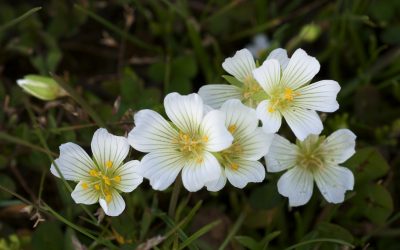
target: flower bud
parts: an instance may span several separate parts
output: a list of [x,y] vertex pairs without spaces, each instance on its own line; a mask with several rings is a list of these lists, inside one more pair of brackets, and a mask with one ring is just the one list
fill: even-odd
[[35,97],[45,101],[55,100],[56,98],[64,96],[67,94],[58,84],[56,81],[49,77],[42,76],[38,75],[28,75],[21,79],[17,80],[17,84],[26,92]]

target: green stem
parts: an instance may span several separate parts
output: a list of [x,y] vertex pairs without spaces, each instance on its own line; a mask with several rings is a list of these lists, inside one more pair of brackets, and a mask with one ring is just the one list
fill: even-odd
[[21,22],[28,17],[42,9],[42,7],[36,7],[34,8],[33,8],[22,15],[16,18],[1,26],[0,27],[0,33],[4,32],[7,29]]
[[179,196],[180,191],[182,184],[181,178],[177,178],[174,185],[170,200],[168,214],[171,218],[174,218],[175,214],[175,212]]
[[355,246],[345,241],[336,239],[326,238],[322,238],[318,239],[315,239],[302,242],[299,243],[291,246],[285,249],[286,250],[296,249],[298,247],[310,244],[317,243],[327,242],[334,243],[350,247],[351,248],[355,248]]
[[45,149],[41,147],[30,143],[17,137],[7,134],[3,132],[0,132],[0,140],[8,141],[12,143],[24,146],[44,153],[48,153],[55,157],[58,155],[55,153],[50,151],[50,152]]
[[242,212],[239,217],[236,221],[233,227],[226,238],[225,239],[221,245],[218,249],[220,250],[224,250],[230,242],[240,228],[244,221],[247,215],[247,213],[246,212]]

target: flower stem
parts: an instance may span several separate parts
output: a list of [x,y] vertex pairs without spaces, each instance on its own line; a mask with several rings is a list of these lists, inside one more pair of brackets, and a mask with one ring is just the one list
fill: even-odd
[[182,184],[181,177],[180,179],[178,175],[178,177],[175,182],[171,196],[170,201],[168,213],[168,215],[172,218],[174,217],[177,204],[179,196],[180,191]]

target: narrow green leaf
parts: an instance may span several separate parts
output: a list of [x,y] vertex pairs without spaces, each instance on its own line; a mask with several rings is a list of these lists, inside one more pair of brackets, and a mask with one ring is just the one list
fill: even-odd
[[5,31],[6,29],[10,28],[15,25],[21,22],[33,14],[37,12],[43,8],[41,7],[37,7],[33,8],[22,15],[16,18],[1,26],[0,27],[0,33]]
[[209,224],[204,226],[197,231],[181,244],[179,249],[183,249],[188,246],[194,241],[209,231],[216,226],[222,221],[220,219]]
[[284,249],[287,250],[295,249],[298,247],[311,244],[318,243],[323,243],[325,242],[338,244],[352,248],[352,249],[356,247],[355,246],[345,241],[336,239],[326,238],[319,238],[321,239],[306,240],[308,241],[301,242]]

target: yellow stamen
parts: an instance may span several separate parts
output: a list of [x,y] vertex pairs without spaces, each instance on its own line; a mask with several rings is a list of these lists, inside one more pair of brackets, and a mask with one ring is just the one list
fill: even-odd
[[238,170],[239,166],[237,163],[231,163],[230,167],[234,170]]
[[233,124],[228,127],[228,131],[231,133],[234,133],[236,131],[237,127],[235,124]]
[[275,110],[271,105],[270,107],[269,105],[268,110],[269,113],[273,113]]
[[100,189],[100,185],[96,184],[95,183],[94,188],[95,190],[99,191]]
[[111,161],[106,161],[106,166],[107,168],[111,168],[113,164],[113,162]]
[[84,182],[81,184],[83,189],[87,189],[88,188],[88,184]]
[[110,193],[106,193],[105,198],[105,199],[107,203],[111,202],[112,198],[112,195]]
[[204,160],[203,157],[199,157],[196,159],[196,163],[200,164],[203,163]]
[[110,177],[104,176],[102,177],[106,185],[110,186],[111,184],[111,182],[109,178]]
[[208,142],[209,139],[208,136],[205,136],[202,138],[203,142]]
[[116,176],[112,179],[116,182],[119,183],[121,180],[121,176]]
[[91,169],[89,172],[90,175],[94,177],[97,177],[98,176],[98,172],[94,169]]

